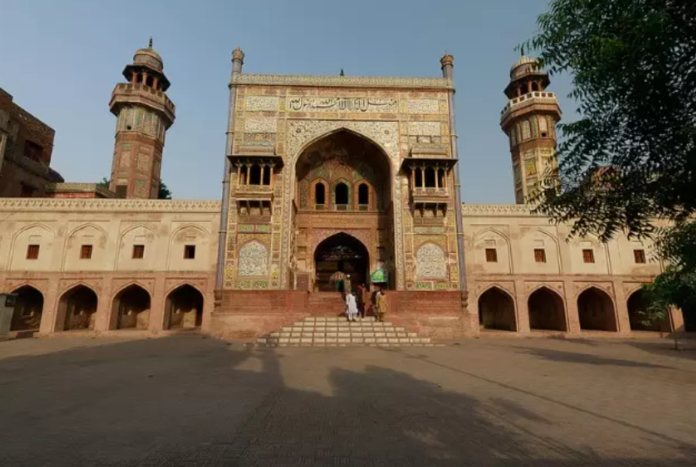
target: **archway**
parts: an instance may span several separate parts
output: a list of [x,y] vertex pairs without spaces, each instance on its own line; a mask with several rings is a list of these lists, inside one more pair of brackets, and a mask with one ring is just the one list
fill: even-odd
[[628,299],[627,304],[630,325],[631,331],[650,331],[657,332],[661,331],[665,332],[669,332],[669,324],[668,317],[658,322],[645,323],[647,317],[646,313],[650,304],[650,298],[645,290],[639,289],[632,293]]
[[478,303],[479,317],[479,324],[482,329],[490,329],[510,331],[517,331],[514,303],[509,294],[496,287],[492,287],[480,296]]
[[[299,289],[325,290],[329,288],[326,277],[338,271],[338,264],[318,264],[308,246],[313,244],[313,233],[323,230],[340,230],[353,237],[363,238],[362,234],[374,239],[374,243],[369,245],[372,250],[368,251],[371,261],[358,265],[359,270],[352,271],[363,276],[360,280],[367,280],[370,268],[386,270],[390,287],[395,283],[394,222],[392,199],[392,163],[389,157],[379,145],[367,138],[345,128],[326,135],[309,144],[300,154],[294,168],[296,186],[294,200],[297,210],[294,219],[295,238],[294,243],[295,286]],[[312,269],[312,263],[327,270]],[[312,288],[312,272],[317,280]],[[352,230],[360,228],[360,235]]]
[[556,293],[545,287],[541,287],[530,295],[528,301],[528,305],[530,329],[537,330],[551,330],[567,332],[567,325],[564,306],[561,297]]
[[115,325],[116,329],[137,329],[142,330],[147,329],[149,324],[150,306],[151,301],[149,293],[140,286],[133,284],[117,294],[113,301],[112,312],[116,314],[116,321]]
[[684,308],[682,311],[683,320],[684,324],[684,332],[692,332],[696,333],[696,308]]
[[166,317],[168,329],[193,329],[198,328],[202,325],[203,309],[203,295],[195,288],[190,285],[186,284],[175,289],[167,296],[166,303]]
[[32,286],[25,285],[12,292],[17,295],[11,323],[11,331],[39,331],[42,315],[44,300],[42,293]]
[[59,316],[63,317],[63,330],[67,331],[74,330],[90,330],[94,329],[94,324],[98,302],[98,298],[95,292],[88,287],[82,285],[78,285],[63,294],[59,302]]
[[611,299],[607,293],[595,287],[591,287],[579,294],[578,301],[578,311],[581,330],[596,330],[613,332],[617,332],[617,325],[614,307]]
[[366,247],[356,238],[344,233],[338,233],[322,241],[317,247],[314,254],[316,275],[315,286],[318,291],[331,291],[342,290],[340,280],[345,277],[349,279],[352,286],[367,282],[369,271],[369,254]]

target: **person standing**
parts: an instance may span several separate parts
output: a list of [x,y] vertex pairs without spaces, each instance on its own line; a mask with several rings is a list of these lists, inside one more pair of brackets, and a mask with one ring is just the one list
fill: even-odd
[[377,304],[377,310],[378,320],[383,323],[389,310],[389,307],[387,298],[383,291],[380,288],[377,292],[376,300]]
[[351,289],[346,292],[346,309],[347,317],[348,321],[357,321],[358,312],[357,303],[355,295]]

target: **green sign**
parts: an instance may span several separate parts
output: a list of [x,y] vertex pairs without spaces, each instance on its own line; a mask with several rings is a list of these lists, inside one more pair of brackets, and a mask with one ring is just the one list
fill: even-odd
[[381,269],[376,269],[378,270],[374,270],[371,274],[371,282],[374,283],[386,283],[387,281],[387,273],[385,270]]

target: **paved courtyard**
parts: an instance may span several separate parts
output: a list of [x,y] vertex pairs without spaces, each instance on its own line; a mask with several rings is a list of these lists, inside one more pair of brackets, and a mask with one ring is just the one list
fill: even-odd
[[667,341],[576,341],[545,339],[483,339],[463,341],[460,345],[430,348],[294,348],[272,349],[250,348],[211,339],[190,336],[143,340],[68,338],[0,342],[0,466],[417,466],[508,465],[512,466],[659,465],[693,465],[696,455],[696,351],[671,352]]

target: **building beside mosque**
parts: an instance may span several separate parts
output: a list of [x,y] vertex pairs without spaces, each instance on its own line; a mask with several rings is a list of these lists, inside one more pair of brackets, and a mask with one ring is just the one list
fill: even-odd
[[[636,331],[695,328],[676,310],[667,322],[649,328],[641,323],[645,300],[639,288],[661,272],[662,264],[650,261],[650,243],[620,238],[604,244],[593,238],[568,238],[569,226],[552,224],[546,217],[532,214],[523,201],[543,182],[546,170],[555,167],[556,124],[562,116],[555,95],[547,90],[549,79],[531,58],[524,57],[512,67],[500,124],[509,139],[517,205],[462,205],[460,198],[452,55],[441,57],[441,76],[425,78],[271,75],[243,74],[244,53],[237,48],[233,53],[222,199],[213,201],[157,200],[166,136],[175,119],[175,106],[166,93],[171,83],[164,73],[164,61],[151,47],[138,50],[111,95],[110,108],[117,120],[109,189],[93,184],[64,183],[54,177],[35,192],[12,191],[0,201],[0,292],[18,293],[13,325],[16,332],[112,334],[130,331],[154,336],[196,328],[216,336],[255,337],[309,316],[336,316],[344,309],[335,278],[349,277],[352,285],[375,282],[388,291],[390,319],[421,335],[437,338],[472,336],[490,330],[528,335],[533,332],[629,336]],[[8,134],[0,117],[0,138]],[[25,157],[15,151],[8,158]]]

